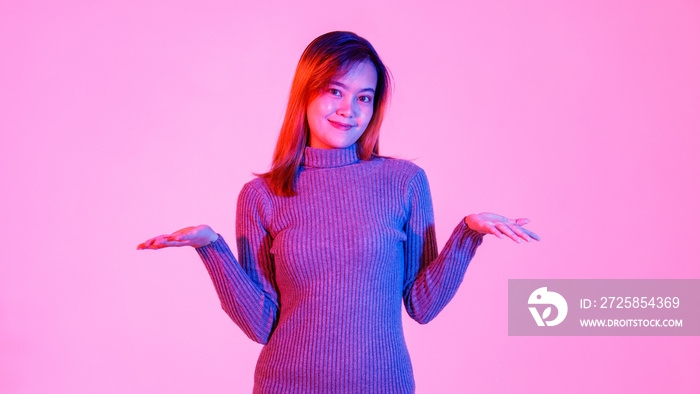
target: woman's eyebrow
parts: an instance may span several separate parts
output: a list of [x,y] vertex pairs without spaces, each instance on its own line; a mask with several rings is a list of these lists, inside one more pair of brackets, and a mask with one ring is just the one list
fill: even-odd
[[[347,90],[348,88],[346,85],[340,82],[336,81],[330,81],[330,83],[328,84],[335,85]],[[368,88],[370,87],[362,89],[359,91],[362,92],[368,91],[374,93],[375,93],[375,89],[373,88]]]

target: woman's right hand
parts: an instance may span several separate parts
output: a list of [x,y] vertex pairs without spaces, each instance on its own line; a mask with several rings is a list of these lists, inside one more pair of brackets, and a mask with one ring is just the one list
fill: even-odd
[[191,246],[196,248],[208,245],[214,242],[218,239],[218,235],[212,228],[207,225],[201,225],[194,227],[187,227],[170,234],[161,235],[150,239],[138,245],[136,250],[149,249],[159,249],[169,247]]

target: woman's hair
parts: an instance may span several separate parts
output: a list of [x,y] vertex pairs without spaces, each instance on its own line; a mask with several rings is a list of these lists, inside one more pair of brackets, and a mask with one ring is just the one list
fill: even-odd
[[356,143],[358,156],[363,161],[378,155],[378,143],[379,131],[388,102],[391,84],[389,72],[370,43],[352,32],[338,32],[325,33],[312,41],[305,50],[300,58],[292,84],[285,117],[273,156],[271,170],[261,176],[269,180],[271,187],[276,194],[284,196],[296,195],[295,186],[297,174],[302,161],[304,150],[309,140],[309,128],[307,120],[307,109],[309,102],[318,96],[328,85],[334,77],[344,74],[356,64],[369,60],[375,66],[377,74],[377,83],[373,105],[373,114],[366,129]]

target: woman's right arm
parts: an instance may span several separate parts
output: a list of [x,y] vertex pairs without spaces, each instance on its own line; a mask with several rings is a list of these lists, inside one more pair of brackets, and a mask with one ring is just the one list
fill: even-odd
[[269,209],[266,199],[250,185],[246,185],[239,196],[236,223],[237,242],[240,264],[236,259],[224,239],[206,225],[185,228],[172,234],[159,236],[140,244],[138,249],[158,249],[171,246],[194,246],[201,257],[209,273],[221,301],[222,307],[236,324],[254,341],[263,344],[267,342],[276,325],[279,314],[278,292],[274,283],[273,259],[270,251],[272,240],[264,225]]

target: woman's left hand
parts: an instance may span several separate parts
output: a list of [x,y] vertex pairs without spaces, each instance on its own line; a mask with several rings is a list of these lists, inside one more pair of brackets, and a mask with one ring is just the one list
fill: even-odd
[[465,223],[472,229],[483,234],[491,234],[495,235],[501,240],[504,235],[510,238],[514,241],[520,243],[524,240],[528,242],[534,239],[538,241],[541,239],[536,234],[522,227],[531,221],[527,218],[511,219],[492,213],[484,212],[484,213],[468,215],[465,219]]

